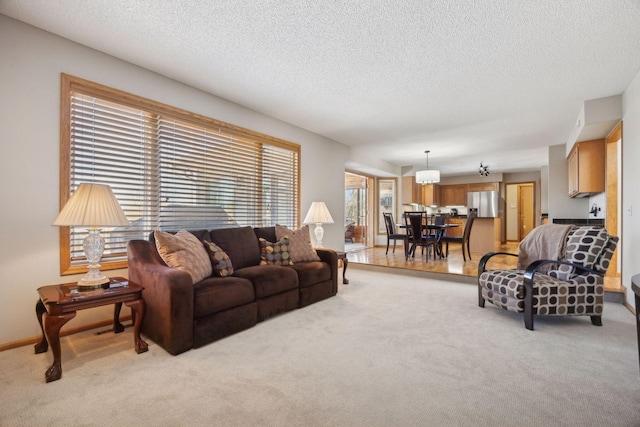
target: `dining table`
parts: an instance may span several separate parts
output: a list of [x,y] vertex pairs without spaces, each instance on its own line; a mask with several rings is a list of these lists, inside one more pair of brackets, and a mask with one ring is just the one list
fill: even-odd
[[[436,230],[436,238],[438,242],[437,249],[440,258],[444,258],[446,257],[441,249],[440,242],[441,237],[445,234],[448,229],[452,228],[456,228],[460,226],[460,224],[442,224],[428,223],[429,222],[422,224],[422,228],[427,231],[432,230]],[[399,225],[399,229],[407,230],[408,226],[405,224]]]

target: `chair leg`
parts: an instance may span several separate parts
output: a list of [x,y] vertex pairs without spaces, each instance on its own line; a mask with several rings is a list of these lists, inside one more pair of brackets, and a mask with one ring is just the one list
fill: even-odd
[[387,242],[386,250],[385,254],[388,254],[389,245],[390,241],[389,243],[389,239],[388,237]]
[[397,240],[394,239],[394,242],[393,249],[392,253],[395,254],[396,244],[397,244]]
[[526,329],[534,331],[533,320],[533,312],[532,310],[528,310],[525,308],[524,316],[524,320]]
[[485,306],[485,300],[482,295],[482,288],[479,283],[478,286],[478,303],[479,307],[484,308]]
[[467,241],[466,245],[467,249],[467,253],[469,258],[470,261],[471,259],[470,248],[469,243],[471,242]]
[[602,326],[602,320],[601,316],[597,315],[599,316],[590,316],[592,325],[597,326]]

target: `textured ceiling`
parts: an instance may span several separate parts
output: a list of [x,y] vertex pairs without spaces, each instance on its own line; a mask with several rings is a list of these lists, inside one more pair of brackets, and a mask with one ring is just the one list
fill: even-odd
[[566,143],[584,101],[622,93],[640,68],[640,2],[636,0],[550,0],[528,1],[498,0],[449,0],[427,1],[378,0],[340,1],[295,0],[267,1],[151,0],[0,0],[0,13],[25,22],[284,121],[354,147],[400,166],[425,166],[424,150],[430,150],[429,164],[447,176],[475,172],[481,160],[495,172],[536,170],[547,163],[547,146]]

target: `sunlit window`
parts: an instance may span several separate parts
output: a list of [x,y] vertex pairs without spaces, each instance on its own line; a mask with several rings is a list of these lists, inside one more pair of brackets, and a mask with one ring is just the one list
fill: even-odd
[[[106,245],[102,261],[105,268],[120,268],[126,266],[126,243],[132,239],[146,239],[153,230],[206,229],[236,226],[298,225],[299,187],[299,145],[238,127],[63,74],[62,83],[61,200],[63,204],[81,182],[96,182],[110,185],[131,222],[131,227],[103,229]],[[87,230],[76,226],[61,229],[61,269],[63,274],[80,273],[85,263],[82,243]]]

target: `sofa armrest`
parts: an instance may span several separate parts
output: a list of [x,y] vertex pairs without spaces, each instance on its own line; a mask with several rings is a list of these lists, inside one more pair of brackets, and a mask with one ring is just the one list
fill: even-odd
[[142,326],[143,333],[170,353],[175,355],[188,350],[193,347],[194,295],[194,288],[191,277],[188,273],[165,265],[158,254],[154,244],[144,240],[131,240],[127,247],[130,279],[144,288],[142,295],[145,301],[146,308]]
[[338,260],[336,251],[332,249],[324,248],[317,248],[316,251],[322,262],[329,264],[331,270],[332,288],[332,294],[336,295],[338,291]]

